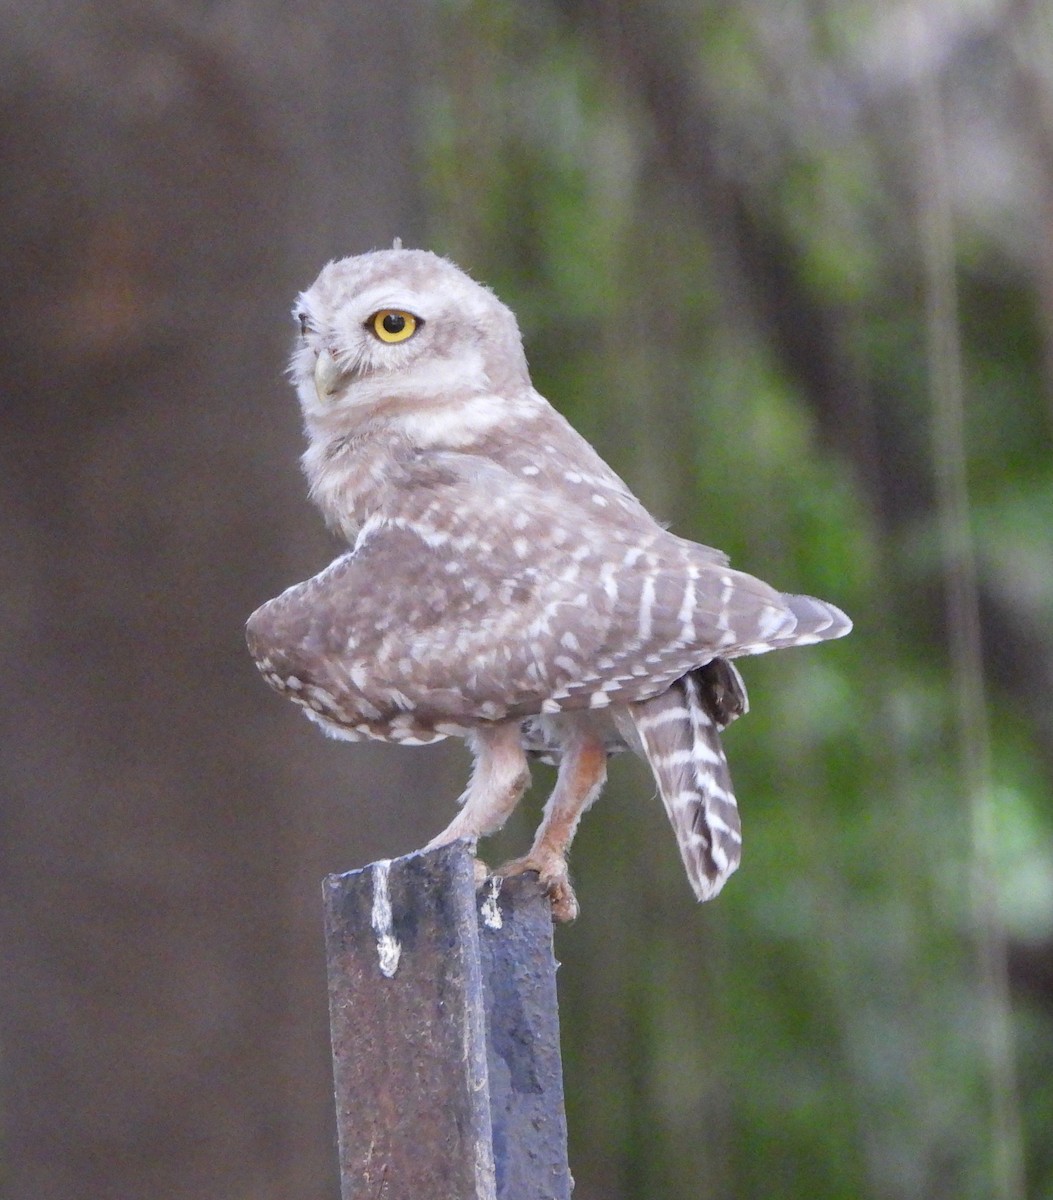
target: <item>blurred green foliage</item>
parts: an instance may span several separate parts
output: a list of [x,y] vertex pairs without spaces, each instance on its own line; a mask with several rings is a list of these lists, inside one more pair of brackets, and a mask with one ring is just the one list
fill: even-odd
[[[520,317],[536,384],[590,439],[659,516],[785,590],[809,591],[840,603],[857,621],[847,642],[744,664],[754,711],[727,736],[747,837],[742,870],[715,904],[694,906],[649,778],[638,764],[616,763],[610,789],[579,835],[573,863],[584,915],[558,938],[571,1147],[579,1200],[666,1197],[984,1197],[1020,1194],[998,1171],[997,1101],[1020,1119],[1029,1195],[1053,1197],[1053,1000],[1016,988],[1008,1019],[1016,1039],[1017,1090],[1004,1096],[984,1045],[991,1031],[973,893],[975,856],[948,653],[930,430],[914,73],[938,72],[944,96],[957,236],[969,471],[987,654],[999,913],[979,913],[1025,948],[1053,940],[1050,671],[1053,654],[1053,497],[1048,316],[1030,249],[1041,232],[1026,172],[1005,178],[992,221],[988,181],[968,169],[995,148],[1027,159],[1011,90],[978,118],[986,75],[1023,70],[993,3],[935,19],[914,58],[893,13],[861,6],[518,4],[465,2],[444,8],[439,77],[421,116],[432,211],[431,244],[491,285]],[[637,84],[640,29],[668,53],[662,67],[703,115],[719,187],[767,240],[759,283],[728,248],[737,234],[706,209]],[[778,329],[787,296],[813,304],[835,335],[797,363]],[[807,382],[824,365],[845,384],[822,397]]]

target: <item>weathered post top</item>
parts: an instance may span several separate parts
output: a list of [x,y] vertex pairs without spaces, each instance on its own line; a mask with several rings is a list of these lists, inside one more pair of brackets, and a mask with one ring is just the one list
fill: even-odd
[[323,885],[336,1101],[343,1200],[569,1200],[572,1183],[568,1169],[550,904],[533,876],[491,881],[476,892],[471,852],[461,843],[328,877]]

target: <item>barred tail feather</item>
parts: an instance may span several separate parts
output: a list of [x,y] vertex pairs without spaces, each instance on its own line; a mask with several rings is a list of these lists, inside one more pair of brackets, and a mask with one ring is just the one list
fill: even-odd
[[[716,896],[740,862],[742,828],[719,732],[727,721],[726,714],[711,711],[709,680],[705,668],[682,678],[660,696],[630,706],[631,716],[675,833],[690,884],[700,902]],[[743,690],[740,704],[746,704]]]

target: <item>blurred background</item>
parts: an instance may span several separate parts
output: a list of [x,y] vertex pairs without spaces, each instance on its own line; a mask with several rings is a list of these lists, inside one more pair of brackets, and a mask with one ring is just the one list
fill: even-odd
[[[746,827],[745,863],[717,903],[696,906],[646,770],[619,760],[607,795],[585,820],[572,859],[583,915],[556,935],[575,1198],[1053,1197],[1053,12],[1040,0],[892,3],[645,0],[200,2],[0,0],[0,137],[3,146],[0,396],[0,713],[0,1194],[15,1200],[337,1197],[320,893],[323,875],[415,849],[449,820],[468,765],[460,744],[410,750],[328,743],[258,679],[241,634],[250,610],[339,552],[304,494],[298,409],[282,373],[292,340],[291,301],[328,259],[404,241],[448,254],[518,312],[537,385],[677,532],[726,549],[740,568],[841,604],[857,621],[848,641],[745,663],[754,711],[726,737]],[[521,851],[537,819],[536,792],[486,858]]]

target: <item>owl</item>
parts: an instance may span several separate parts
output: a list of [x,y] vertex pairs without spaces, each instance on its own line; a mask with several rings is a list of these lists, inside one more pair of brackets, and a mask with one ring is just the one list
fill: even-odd
[[701,901],[715,896],[741,860],[740,819],[721,739],[723,728],[747,710],[746,691],[733,661],[747,655],[841,637],[852,625],[838,607],[810,597],[784,594],[731,566],[723,552],[676,536],[652,517],[621,479],[532,385],[516,319],[490,290],[432,252],[394,248],[331,262],[295,303],[298,338],[289,369],[303,412],[307,443],[303,461],[312,499],[350,547],[325,569],[260,607],[247,622],[248,647],[266,681],[332,737],[416,745],[462,737],[475,755],[472,774],[455,817],[427,848],[490,835],[503,825],[529,783],[532,756],[557,764],[556,782],[530,850],[498,873],[539,872],[558,920],[575,917],[578,905],[568,877],[567,852],[580,819],[602,789],[610,755],[629,750],[648,762],[673,828],[691,887]]

